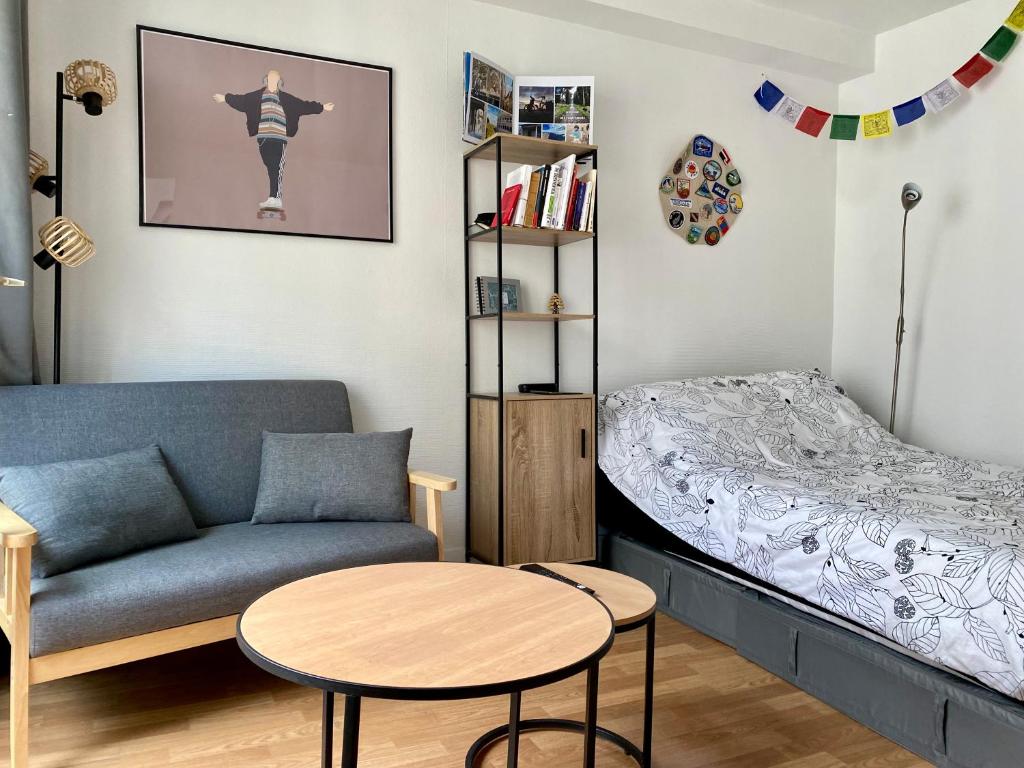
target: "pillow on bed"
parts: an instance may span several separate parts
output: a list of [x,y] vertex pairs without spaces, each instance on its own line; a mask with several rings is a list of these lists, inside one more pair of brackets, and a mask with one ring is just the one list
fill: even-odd
[[[606,435],[621,443],[632,441],[656,453],[667,454],[674,451],[691,463],[755,468],[775,463],[787,465],[815,460],[832,452],[873,451],[882,439],[894,439],[856,405],[834,381],[819,371],[783,371],[732,377],[711,377],[633,386],[608,394],[602,400],[601,419],[608,428]],[[619,453],[635,450],[622,444]]]

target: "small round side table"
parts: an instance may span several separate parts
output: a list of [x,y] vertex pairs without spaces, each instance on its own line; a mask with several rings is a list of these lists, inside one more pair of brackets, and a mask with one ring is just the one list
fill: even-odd
[[[642,748],[614,731],[598,726],[595,733],[598,737],[616,745],[633,758],[641,768],[650,768],[652,747],[653,676],[655,641],[656,595],[646,584],[626,575],[606,569],[583,565],[559,563],[542,563],[543,566],[595,590],[594,597],[604,604],[613,618],[615,635],[646,627],[643,732],[643,744]],[[579,721],[553,718],[524,719],[518,723],[517,734],[530,731],[554,730],[583,733],[587,724]],[[504,724],[484,734],[469,748],[465,763],[466,768],[476,768],[479,760],[490,747],[509,735],[510,727]],[[533,574],[536,578],[543,579],[550,577]]]

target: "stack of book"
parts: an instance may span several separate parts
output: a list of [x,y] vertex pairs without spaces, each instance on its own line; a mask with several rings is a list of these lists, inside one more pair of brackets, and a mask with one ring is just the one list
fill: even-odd
[[[584,231],[593,232],[597,171],[584,162],[577,163],[575,155],[570,155],[553,164],[541,166],[522,165],[508,174],[502,200],[502,225],[507,226]],[[491,226],[497,226],[497,215]]]

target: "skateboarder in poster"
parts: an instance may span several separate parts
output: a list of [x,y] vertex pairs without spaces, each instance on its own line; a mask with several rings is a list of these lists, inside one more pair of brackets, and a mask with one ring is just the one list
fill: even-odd
[[267,170],[269,183],[269,197],[259,205],[258,216],[264,212],[280,212],[283,219],[283,180],[286,154],[288,141],[297,134],[300,116],[334,111],[334,103],[302,100],[283,90],[284,82],[279,71],[271,69],[264,77],[262,88],[243,94],[213,94],[213,100],[218,103],[226,103],[232,108],[245,114],[248,135],[256,138],[259,154]]

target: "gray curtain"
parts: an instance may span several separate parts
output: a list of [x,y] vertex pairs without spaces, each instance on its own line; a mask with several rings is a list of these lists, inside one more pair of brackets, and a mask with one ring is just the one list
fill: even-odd
[[0,287],[0,385],[15,384],[31,384],[33,379],[32,256],[31,210],[27,180],[28,144],[28,117],[24,57],[24,9],[22,0],[0,0],[0,70],[3,74],[3,86],[0,90],[0,275],[26,280],[26,287]]

